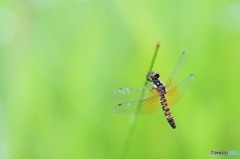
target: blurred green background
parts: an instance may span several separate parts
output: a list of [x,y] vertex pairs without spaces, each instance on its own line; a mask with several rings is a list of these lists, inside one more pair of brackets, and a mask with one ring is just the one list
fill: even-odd
[[133,0],[129,1],[123,0],[34,0],[18,1],[11,0],[0,2],[0,159],[116,159],[122,155],[131,126],[131,115],[116,114],[112,111],[118,101],[112,97],[113,90],[123,87],[143,87],[145,79],[145,74],[149,67],[156,44],[159,40],[162,44],[153,70],[161,73],[162,81],[166,81],[182,51],[188,51],[186,64],[182,73],[182,78],[191,73],[195,74],[195,80],[178,105],[171,109],[175,119],[178,129],[173,131],[167,122],[161,110],[152,115],[140,116],[135,124],[136,128],[127,151],[124,155],[129,159],[171,159],[182,158],[186,159],[199,158],[239,158],[240,154],[233,156],[210,156],[210,151],[240,151],[240,136],[239,99],[240,85],[239,81],[240,55],[240,0],[211,1],[171,0],[165,1],[153,0],[141,1]]

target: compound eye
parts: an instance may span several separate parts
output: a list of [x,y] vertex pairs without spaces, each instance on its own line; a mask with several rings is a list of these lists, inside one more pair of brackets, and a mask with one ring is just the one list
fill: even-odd
[[151,72],[150,74],[150,78],[159,78],[159,73],[157,72]]

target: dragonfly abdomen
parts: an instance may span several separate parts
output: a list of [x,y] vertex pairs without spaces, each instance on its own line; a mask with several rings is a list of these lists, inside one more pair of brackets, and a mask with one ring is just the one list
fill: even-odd
[[168,122],[174,130],[175,128],[176,130],[176,125],[172,116],[172,114],[169,107],[168,106],[167,101],[165,97],[166,96],[162,94],[160,99],[161,101],[162,108],[164,112],[164,114]]

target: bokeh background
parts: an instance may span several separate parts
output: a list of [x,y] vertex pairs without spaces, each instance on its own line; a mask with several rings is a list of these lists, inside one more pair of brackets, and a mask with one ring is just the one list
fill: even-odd
[[[0,159],[112,159],[124,157],[130,159],[137,158],[142,159],[211,158],[239,158],[240,154],[233,156],[210,156],[210,151],[240,151],[240,116],[239,98],[240,88],[239,78],[240,58],[240,0],[200,1],[185,0],[181,1],[173,0],[164,1],[160,0],[129,1],[123,0],[26,0],[18,1],[11,0],[0,2]],[[179,129],[173,131],[166,121],[161,110],[152,115],[138,116],[136,122],[132,123],[132,116],[124,114],[117,114],[112,111],[118,101],[112,97],[113,90],[123,87],[143,87],[145,80],[145,74],[149,67],[155,47],[158,41],[162,43],[153,70],[161,73],[162,81],[166,81],[182,51],[188,51],[187,59],[181,78],[191,73],[195,74],[195,80],[178,105],[171,109]],[[134,125],[135,131],[129,132]],[[126,146],[126,141],[130,141],[130,145]],[[130,135],[131,139],[127,140]]]

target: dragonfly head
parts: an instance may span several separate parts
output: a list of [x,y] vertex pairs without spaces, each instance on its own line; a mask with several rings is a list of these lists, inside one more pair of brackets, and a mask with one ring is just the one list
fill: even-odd
[[158,72],[151,72],[150,74],[150,78],[153,79],[159,78],[160,76]]

